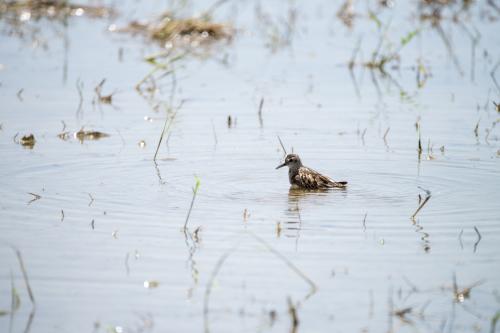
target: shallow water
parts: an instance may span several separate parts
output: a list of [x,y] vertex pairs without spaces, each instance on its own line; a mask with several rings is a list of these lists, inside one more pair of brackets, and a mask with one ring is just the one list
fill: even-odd
[[[47,20],[37,23],[48,42],[48,49],[34,48],[29,40],[1,34],[0,111],[0,310],[11,311],[11,274],[21,302],[14,315],[0,315],[0,331],[187,332],[209,330],[213,332],[284,332],[292,329],[287,298],[297,306],[298,332],[490,332],[500,307],[500,191],[498,114],[491,103],[500,99],[500,95],[489,74],[498,60],[498,13],[487,3],[476,4],[463,16],[466,29],[480,31],[472,70],[471,43],[462,25],[445,18],[442,23],[463,74],[455,66],[446,47],[436,30],[416,19],[416,2],[397,2],[393,9],[383,9],[374,2],[356,5],[353,29],[348,28],[335,16],[342,2],[229,2],[216,9],[215,19],[238,28],[232,43],[213,44],[205,58],[187,57],[176,65],[177,88],[171,97],[170,77],[164,78],[156,98],[182,105],[171,128],[168,143],[161,146],[157,166],[152,160],[166,116],[135,91],[134,86],[152,67],[142,59],[159,47],[138,37],[107,32],[112,22],[122,26],[132,19],[152,18],[166,8],[164,2],[139,3],[127,0],[115,19],[69,18],[67,26]],[[349,181],[348,189],[318,193],[290,192],[285,169],[273,170],[284,159],[277,135],[283,140],[286,150],[298,153],[305,164],[336,179]],[[362,38],[360,59],[368,60],[383,30],[367,15],[370,8],[384,25],[390,22],[386,40],[396,46],[407,33],[419,28],[421,32],[401,50],[399,69],[386,67],[393,79],[359,65],[353,67],[354,82],[347,66],[358,40]],[[271,21],[283,35],[289,8],[296,9],[296,21],[288,44],[269,48]],[[63,120],[72,133],[83,127],[111,134],[97,141],[60,140]],[[182,232],[197,175],[201,183],[189,220],[190,233],[200,226],[198,241]],[[105,77],[104,92],[116,91],[111,105],[93,105],[94,87]],[[12,245],[21,251],[36,305],[33,310]],[[431,75],[421,89],[415,84],[417,58]],[[26,149],[12,140],[33,132],[37,141],[33,149]],[[453,291],[453,275],[460,289],[474,285],[469,297],[457,302]],[[316,291],[268,246],[286,258],[316,285]],[[188,2],[182,13],[190,16],[206,7]],[[77,113],[79,101],[76,80],[83,82],[83,109]],[[421,125],[422,155],[418,159],[416,121]],[[411,217],[425,197],[428,189],[432,196],[413,221]],[[145,289],[144,281],[158,281],[157,288]],[[411,307],[404,319],[392,313]],[[209,287],[208,316],[203,316],[207,291]],[[264,101],[261,121],[257,111],[262,97]],[[231,114],[233,125],[228,129],[227,116]],[[32,202],[32,192],[42,197]]]

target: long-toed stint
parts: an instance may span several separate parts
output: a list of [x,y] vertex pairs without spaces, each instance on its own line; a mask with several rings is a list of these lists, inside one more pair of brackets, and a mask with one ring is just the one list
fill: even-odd
[[289,166],[289,180],[292,188],[315,190],[321,189],[338,188],[344,188],[348,185],[346,181],[334,181],[328,177],[303,165],[298,155],[294,154],[288,154],[285,159],[284,163],[275,168],[278,169],[285,166]]

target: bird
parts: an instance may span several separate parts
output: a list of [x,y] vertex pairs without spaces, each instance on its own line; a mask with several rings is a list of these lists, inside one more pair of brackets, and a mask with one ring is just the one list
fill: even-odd
[[314,170],[303,165],[300,158],[297,154],[287,154],[284,162],[275,168],[278,169],[288,165],[289,171],[289,179],[292,189],[322,190],[333,188],[344,188],[348,185],[346,181],[335,181],[328,177]]

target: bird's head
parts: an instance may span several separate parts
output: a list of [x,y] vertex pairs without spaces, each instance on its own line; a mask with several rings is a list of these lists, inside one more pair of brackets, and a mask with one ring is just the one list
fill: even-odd
[[296,154],[288,154],[285,159],[284,163],[283,163],[275,168],[278,169],[282,167],[287,166],[292,169],[297,168],[298,168],[303,165],[302,164],[300,159],[298,155]]

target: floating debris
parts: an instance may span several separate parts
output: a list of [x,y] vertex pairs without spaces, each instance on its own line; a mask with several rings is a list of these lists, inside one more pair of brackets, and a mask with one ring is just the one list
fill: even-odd
[[167,48],[171,48],[176,45],[191,46],[189,47],[197,46],[203,43],[211,42],[224,39],[230,40],[233,35],[233,30],[228,24],[216,23],[212,22],[209,16],[204,16],[197,18],[178,18],[172,13],[167,11],[154,20],[150,22],[143,23],[136,21],[131,22],[127,27],[120,29],[112,29],[121,32],[143,35],[150,39],[158,42]]
[[144,148],[146,147],[146,143],[145,140],[140,140],[138,144],[140,148]]
[[354,9],[353,0],[346,0],[337,12],[336,16],[339,18],[346,27],[351,28],[353,27],[354,19],[356,16],[355,12],[354,14]]
[[276,225],[276,234],[278,238],[280,237],[282,229],[281,224],[281,222],[277,222]]
[[202,226],[198,226],[194,231],[192,234],[193,238],[193,241],[194,239],[195,243],[199,243],[201,239],[200,235],[199,235],[202,228],[200,227]]
[[35,137],[33,134],[29,134],[22,137],[19,143],[23,146],[28,148],[31,149],[34,147],[36,142]]
[[86,140],[98,140],[110,136],[109,134],[97,131],[85,131],[82,127],[79,131],[74,133],[74,137],[76,138],[82,143]]
[[408,319],[405,318],[406,315],[411,313],[412,312],[412,308],[411,307],[407,307],[399,310],[394,311],[393,314],[401,319],[402,321],[407,322],[408,322]]
[[124,333],[125,331],[123,327],[121,326],[114,326],[116,327],[112,327],[111,330],[112,333]]
[[27,193],[33,196],[33,199],[28,202],[28,205],[35,201],[39,200],[40,198],[41,200],[41,196],[35,193],[28,192],[30,193]]
[[97,101],[102,104],[112,104],[112,99],[114,94],[116,94],[116,91],[108,95],[103,95],[102,93],[102,89],[106,80],[107,79],[103,79],[94,89],[95,92],[97,97]]
[[[47,25],[47,20],[52,26],[57,25],[67,27],[69,23],[69,19],[73,17],[102,18],[109,18],[115,16],[115,12],[112,8],[100,5],[85,5],[66,0],[4,0],[0,2],[0,15],[3,24],[1,32],[10,36],[14,36],[31,44],[32,47],[39,47],[45,50],[49,49],[49,42],[54,39],[53,36],[47,36],[50,30]],[[57,37],[64,38],[62,33],[56,33]],[[60,30],[56,26],[54,30]]]
[[291,326],[290,332],[294,333],[298,331],[297,330],[299,325],[299,320],[297,314],[297,308],[293,303],[290,297],[289,296],[287,300],[288,306],[288,312],[291,318],[292,324],[292,328]]
[[69,132],[62,132],[58,134],[57,137],[64,141],[66,141],[70,138],[70,134],[72,133]]
[[255,12],[257,23],[254,28],[260,28],[266,41],[265,46],[270,49],[272,53],[274,53],[280,50],[291,46],[297,29],[298,10],[291,2],[287,10],[282,9],[281,11],[284,15],[276,16],[271,13],[268,13],[264,11],[260,4],[256,5]]
[[470,298],[471,292],[473,288],[480,285],[484,283],[484,281],[480,281],[476,282],[469,286],[459,290],[456,279],[456,274],[454,274],[453,277],[453,290],[454,298],[455,302],[459,303],[463,303],[465,300]]
[[144,288],[149,289],[153,289],[158,287],[159,286],[159,282],[157,281],[152,280],[150,281],[146,280],[145,282],[144,280],[143,286],[144,284]]
[[94,6],[78,4],[73,4],[66,0],[45,0],[41,1],[37,0],[25,0],[23,1],[2,1],[0,8],[0,15],[5,16],[10,19],[8,21],[16,20],[20,22],[36,21],[42,18],[57,19],[63,19],[69,16],[74,16],[79,17],[85,15],[94,18],[106,18],[116,14],[113,9],[103,6]]
[[65,141],[68,140],[70,136],[70,132],[65,131],[67,126],[66,127],[66,123],[62,120],[61,121],[63,127],[61,131],[62,132],[57,135],[61,140]]

